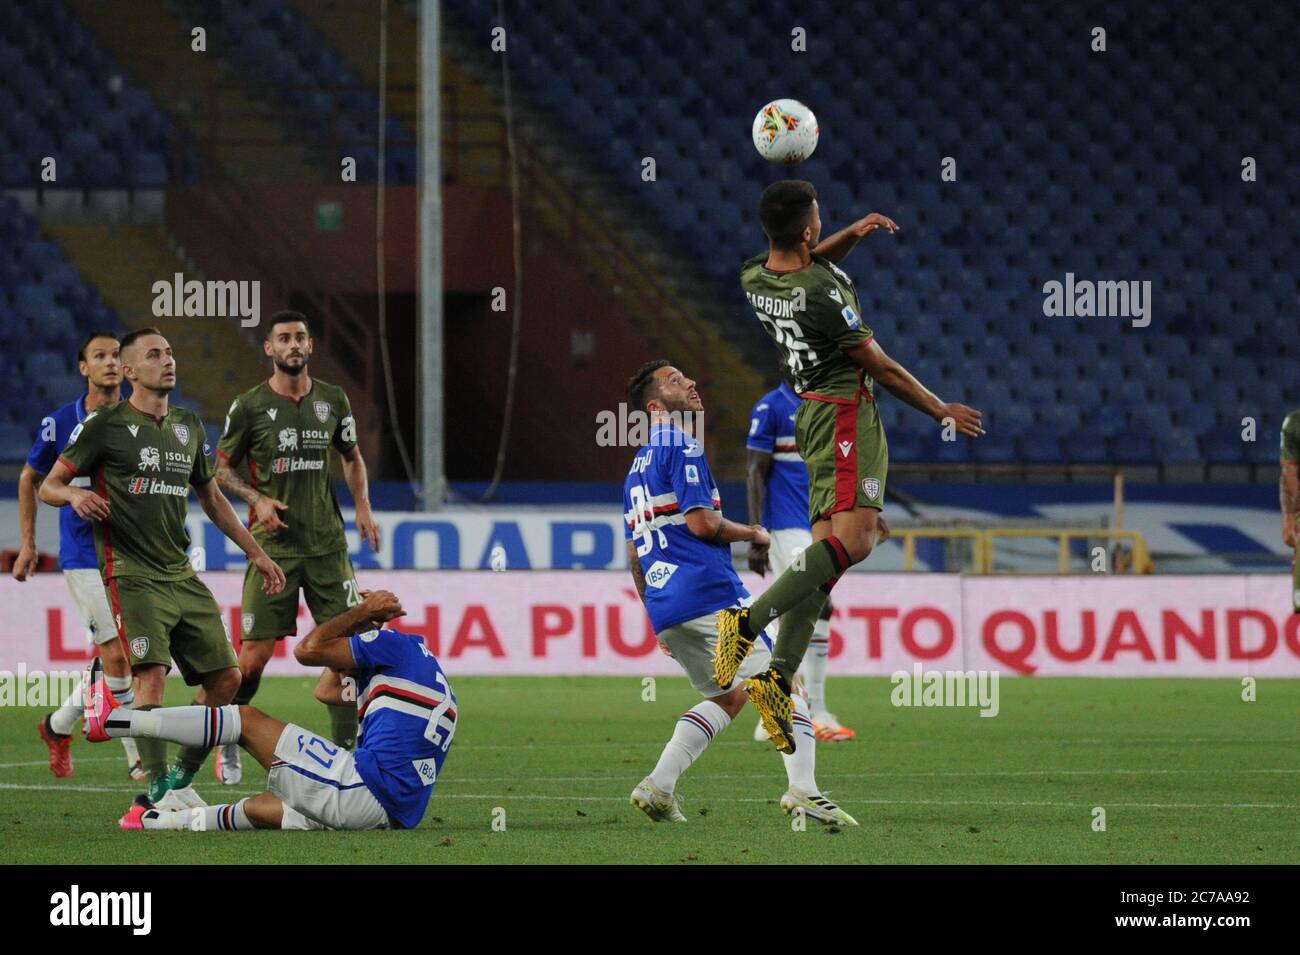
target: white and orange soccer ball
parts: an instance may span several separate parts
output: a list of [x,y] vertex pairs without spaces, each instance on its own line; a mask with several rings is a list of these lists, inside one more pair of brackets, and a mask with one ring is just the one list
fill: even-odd
[[763,158],[775,164],[792,165],[802,162],[811,156],[817,145],[819,136],[819,126],[814,114],[804,103],[791,99],[779,99],[765,105],[758,113],[753,121],[752,134],[754,146]]

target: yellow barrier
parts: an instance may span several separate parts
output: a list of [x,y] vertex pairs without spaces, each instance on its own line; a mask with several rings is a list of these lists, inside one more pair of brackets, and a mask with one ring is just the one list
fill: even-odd
[[[1109,542],[1119,539],[1131,541],[1132,557],[1128,570],[1133,573],[1144,573],[1150,564],[1149,554],[1144,536],[1139,531],[1110,528],[1041,528],[1033,527],[1011,528],[939,528],[903,527],[891,529],[891,536],[901,540],[904,558],[904,571],[915,571],[917,538],[937,539],[970,540],[973,545],[971,572],[982,574],[995,573],[994,554],[995,541],[999,538],[1056,538],[1058,543],[1058,573],[1070,574],[1070,540],[1105,539]],[[1108,561],[1107,571],[1113,569]]]

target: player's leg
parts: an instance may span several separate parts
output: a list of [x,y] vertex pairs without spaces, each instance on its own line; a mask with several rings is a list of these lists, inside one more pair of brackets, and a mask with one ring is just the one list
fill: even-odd
[[[279,594],[270,595],[263,593],[261,575],[251,563],[246,566],[241,602],[240,624],[241,628],[238,661],[241,680],[239,688],[232,702],[237,705],[250,705],[258,690],[263,671],[273,655],[277,641],[297,632],[297,615],[301,574],[301,561],[283,558],[280,562],[286,577],[286,585]],[[225,785],[237,785],[242,779],[241,749],[237,744],[226,744],[218,747],[214,763],[216,778]]]
[[[318,625],[339,615],[361,602],[359,587],[347,551],[341,550],[333,554],[323,555],[304,559],[303,578],[303,594],[313,618]],[[356,708],[352,705],[326,704],[330,719],[332,741],[346,749],[354,749],[358,728]],[[327,671],[321,674],[319,686],[333,681]]]
[[[135,710],[147,711],[162,707],[166,676],[171,666],[170,633],[179,617],[179,609],[169,595],[165,584],[141,577],[125,577],[108,580],[105,590],[125,660],[136,677]],[[161,741],[150,740],[136,746],[151,796],[162,797],[167,773],[166,743]]]
[[740,683],[724,689],[714,681],[712,669],[713,644],[716,639],[714,617],[709,615],[684,622],[661,632],[658,637],[685,672],[691,685],[706,698],[681,715],[654,769],[632,792],[631,803],[641,809],[654,821],[685,822],[675,790],[678,780],[728,725],[745,704],[747,698]]
[[[111,687],[123,706],[131,706],[135,700],[131,671],[124,655],[116,624],[109,609],[106,590],[97,569],[81,568],[64,571],[64,577],[80,619],[90,639],[98,646]],[[69,746],[71,735],[81,717],[84,687],[78,687],[57,710],[42,720],[39,730],[50,751],[50,767],[56,776],[67,777],[74,773]],[[144,775],[138,752],[133,741],[124,739],[129,774],[136,779],[143,779]]]
[[193,808],[174,810],[157,809],[145,796],[137,797],[130,810],[119,822],[121,828],[127,830],[165,830],[198,832],[211,831],[248,831],[254,829],[281,829],[286,809],[281,799],[273,793],[263,792],[230,804],[197,806]]
[[[187,685],[200,687],[194,698],[194,704],[209,707],[220,707],[231,703],[239,689],[241,681],[237,658],[227,634],[219,608],[207,587],[195,576],[171,583],[170,591],[182,614],[171,635],[172,657]],[[169,789],[191,790],[192,781],[213,746],[226,741],[213,739],[204,745],[185,745],[178,754],[175,766],[169,776]]]

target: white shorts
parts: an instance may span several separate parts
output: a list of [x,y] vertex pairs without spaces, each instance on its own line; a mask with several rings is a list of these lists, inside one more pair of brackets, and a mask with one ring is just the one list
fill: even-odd
[[769,531],[772,543],[769,550],[770,564],[773,574],[779,576],[791,565],[797,552],[808,550],[812,543],[812,535],[809,529],[795,527]]
[[717,614],[707,614],[670,627],[657,635],[659,640],[666,645],[679,665],[684,669],[693,688],[707,698],[720,696],[744,680],[769,669],[771,656],[771,642],[765,633],[759,637],[741,667],[731,687],[721,688],[714,679],[714,650],[717,641],[716,626]]
[[268,775],[268,789],[285,803],[285,821],[282,827],[288,829],[360,830],[389,828],[388,815],[358,774],[352,753],[300,726],[291,723],[286,725],[279,739]]
[[98,568],[66,569],[63,574],[85,630],[87,640],[96,644],[105,644],[117,639],[118,635],[109,605],[106,590]]

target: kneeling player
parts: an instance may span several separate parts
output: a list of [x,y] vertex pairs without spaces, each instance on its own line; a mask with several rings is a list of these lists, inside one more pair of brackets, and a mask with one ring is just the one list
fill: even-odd
[[[437,661],[420,637],[377,627],[404,613],[395,595],[385,591],[367,592],[361,604],[315,628],[294,650],[300,664],[326,667],[355,680],[360,733],[356,751],[351,754],[301,726],[276,720],[252,706],[189,706],[140,711],[120,709],[107,687],[98,660],[92,663],[85,717],[86,737],[97,742],[119,737],[156,738],[196,747],[237,743],[268,770],[268,791],[230,804],[173,811],[156,809],[141,795],[120,822],[122,829],[186,829],[191,830],[416,828],[422,818],[456,729],[456,699]],[[327,704],[342,702],[342,683],[333,693]]]
[[[631,802],[655,821],[686,822],[674,789],[679,778],[738,714],[748,699],[743,679],[766,671],[770,663],[771,640],[763,634],[741,667],[737,679],[722,687],[713,678],[717,611],[748,605],[750,597],[732,565],[730,541],[748,541],[760,551],[771,545],[765,530],[725,520],[701,442],[678,426],[673,417],[701,414],[703,407],[693,381],[663,360],[644,365],[628,384],[631,408],[651,414],[650,443],[636,455],[625,485],[625,525],[629,565],[660,642],[684,669],[693,687],[707,698],[682,715],[654,770],[632,791]],[[800,807],[807,816],[824,823],[858,824],[851,816],[820,793],[814,778],[815,740],[807,700],[796,695],[791,723],[799,742],[785,758],[789,787],[779,804],[788,813]]]

